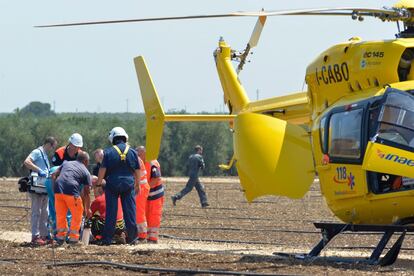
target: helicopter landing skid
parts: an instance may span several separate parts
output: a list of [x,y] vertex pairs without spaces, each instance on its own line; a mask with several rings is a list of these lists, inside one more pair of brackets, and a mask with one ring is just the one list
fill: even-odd
[[[356,263],[363,263],[371,265],[375,265],[386,266],[391,265],[396,261],[405,237],[406,232],[414,232],[414,226],[392,225],[362,225],[333,223],[314,223],[315,227],[321,230],[322,238],[318,244],[307,254],[295,254],[274,252],[273,254],[280,257],[289,258],[311,262],[319,258],[324,258],[322,259],[335,262]],[[379,242],[372,252],[370,257],[362,260],[342,257],[320,257],[320,252],[329,245],[329,244],[335,236],[345,232],[358,232],[383,233],[383,235]],[[390,239],[394,233],[400,233],[399,237],[385,255],[380,259],[382,253]]]

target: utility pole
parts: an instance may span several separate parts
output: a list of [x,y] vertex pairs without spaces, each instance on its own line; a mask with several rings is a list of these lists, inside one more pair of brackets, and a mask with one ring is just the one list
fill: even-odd
[[256,100],[259,100],[259,89],[257,89],[256,92]]
[[126,102],[126,113],[130,112],[129,111],[129,100],[127,97]]

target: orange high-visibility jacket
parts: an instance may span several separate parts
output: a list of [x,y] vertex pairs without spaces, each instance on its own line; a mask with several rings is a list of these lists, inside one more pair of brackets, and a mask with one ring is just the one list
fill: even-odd
[[151,188],[149,187],[146,167],[144,163],[141,158],[138,157],[140,165],[140,177],[139,184],[141,185],[145,185],[147,189]]
[[[150,182],[151,176],[151,169],[153,166],[157,167],[160,172],[161,172],[160,165],[158,161],[156,160],[152,160],[151,162],[147,162],[146,161],[145,166],[147,173],[147,175],[146,175],[148,183]],[[161,184],[162,184],[162,182],[161,178],[159,178],[156,183],[155,187]]]
[[[164,194],[164,190],[162,185],[162,181],[161,177],[158,177],[156,182],[154,186],[150,188],[150,193],[148,199],[149,200],[154,200],[159,198],[163,196]],[[151,172],[152,167],[156,167],[161,173],[160,163],[156,160],[153,160],[149,162],[144,163],[147,171],[147,177],[148,183],[149,183],[151,179],[151,175],[152,171]]]

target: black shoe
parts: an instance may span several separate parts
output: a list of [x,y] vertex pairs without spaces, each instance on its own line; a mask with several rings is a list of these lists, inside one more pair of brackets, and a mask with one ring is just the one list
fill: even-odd
[[176,205],[177,198],[175,196],[171,196],[173,206],[177,206]]
[[210,204],[208,203],[204,203],[200,206],[203,208],[206,208],[210,206]]
[[137,245],[139,242],[139,238],[138,237],[136,238],[131,241],[127,242],[129,245]]
[[126,237],[125,233],[123,233],[119,235],[117,234],[114,235],[113,240],[115,243],[116,244],[126,244]]
[[101,246],[109,246],[112,244],[102,241],[104,240],[98,240],[96,243],[96,245]]
[[77,240],[78,241],[68,240],[67,243],[68,245],[73,246],[80,246],[83,244],[81,242]]
[[60,246],[64,245],[65,241],[66,240],[57,239],[55,245],[56,246]]
[[158,240],[147,240],[147,243],[156,244],[158,243]]

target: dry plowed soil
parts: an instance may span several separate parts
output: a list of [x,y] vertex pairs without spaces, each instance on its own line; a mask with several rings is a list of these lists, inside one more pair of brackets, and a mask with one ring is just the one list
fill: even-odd
[[[186,178],[167,178],[166,183],[166,192],[159,244],[150,244],[99,246],[64,246],[56,248],[53,246],[33,247],[29,245],[30,235],[30,202],[26,194],[18,192],[16,179],[0,179],[0,274],[52,274],[69,275],[93,273],[100,275],[136,274],[165,275],[190,275],[196,273],[207,275],[225,273],[301,275],[377,274],[394,275],[414,275],[414,240],[412,235],[407,235],[399,258],[395,264],[385,267],[364,264],[359,261],[369,256],[381,236],[375,235],[365,235],[343,234],[334,239],[321,254],[321,258],[304,261],[272,254],[276,252],[301,254],[308,252],[321,238],[319,231],[313,227],[313,222],[338,222],[329,210],[319,190],[319,185],[317,180],[303,199],[295,200],[282,197],[262,197],[251,203],[246,202],[237,178],[201,178],[207,189],[210,207],[202,209],[195,189],[173,207],[170,196],[184,187]],[[355,262],[333,262],[332,256],[350,258]]]

